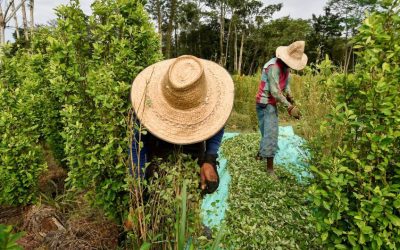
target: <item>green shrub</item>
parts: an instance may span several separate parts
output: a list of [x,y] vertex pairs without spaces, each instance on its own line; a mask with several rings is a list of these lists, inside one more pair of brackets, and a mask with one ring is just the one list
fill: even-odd
[[26,75],[34,74],[27,55],[21,54],[14,58],[2,58],[0,81],[0,191],[0,204],[5,205],[14,205],[31,203],[35,201],[38,191],[38,180],[41,173],[47,168],[43,158],[41,145],[39,145],[41,116],[41,112],[43,96],[41,96],[39,82],[26,80]]
[[23,233],[17,233],[15,234],[11,232],[12,230],[12,226],[6,226],[2,224],[0,224],[0,249],[5,250],[22,250],[22,247],[21,247],[15,242],[23,236]]
[[[177,245],[178,239],[182,239],[190,236],[196,239],[202,235],[202,226],[200,216],[200,203],[201,199],[199,187],[198,164],[187,155],[177,153],[170,156],[168,160],[158,161],[153,161],[154,172],[153,177],[148,180],[129,178],[129,187],[131,195],[130,212],[128,219],[133,228],[130,234],[130,239],[135,247],[141,246],[143,242],[150,242],[155,249],[162,249]],[[181,219],[185,222],[185,235],[182,236],[182,232],[178,233],[179,226],[183,231]],[[182,190],[182,186],[187,186],[187,192]],[[185,199],[186,209],[182,204],[184,197]]]
[[[380,1],[382,12],[371,14],[363,23],[356,38],[356,45],[358,60],[355,73],[332,76],[329,80],[334,84],[337,96],[332,112],[321,128],[321,136],[313,142],[313,171],[315,175],[315,183],[310,189],[315,207],[315,219],[324,244],[329,248],[348,249],[399,249],[400,245],[400,130],[399,92],[400,60],[400,32],[399,1]],[[333,143],[326,143],[328,138],[335,139]]]
[[159,42],[140,1],[126,1],[98,0],[92,4],[93,16],[86,17],[76,2],[72,2],[70,6],[64,6],[58,9],[57,26],[52,34],[47,39],[50,44],[48,48],[49,66],[46,71],[50,84],[51,91],[56,101],[55,106],[59,107],[62,128],[60,132],[63,140],[66,159],[69,170],[67,181],[70,187],[82,190],[89,190],[88,196],[93,203],[103,208],[107,214],[115,217],[126,210],[128,201],[124,179],[126,174],[128,153],[128,139],[126,118],[130,107],[129,92],[132,80],[143,68],[153,63],[160,58],[158,46]]
[[79,7],[79,0],[74,0],[69,5],[60,7],[55,11],[58,17],[56,27],[39,29],[33,38],[30,49],[15,51],[6,50],[2,59],[1,83],[0,88],[1,99],[0,130],[2,138],[0,148],[1,152],[0,187],[1,201],[8,204],[27,203],[33,201],[36,195],[37,178],[45,167],[40,144],[47,143],[54,152],[56,157],[68,170],[67,186],[73,190],[85,190],[92,203],[104,209],[107,215],[114,217],[121,216],[128,206],[128,194],[125,180],[128,160],[128,141],[126,117],[130,108],[129,94],[132,81],[141,70],[160,59],[158,38],[143,8],[142,1],[110,0],[97,0],[92,4],[92,16],[86,16]]

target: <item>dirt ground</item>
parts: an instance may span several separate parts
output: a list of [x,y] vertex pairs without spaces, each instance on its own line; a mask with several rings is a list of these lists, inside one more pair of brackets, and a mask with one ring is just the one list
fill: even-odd
[[61,200],[65,194],[64,183],[67,173],[54,158],[50,151],[45,148],[44,153],[48,165],[48,169],[40,178],[38,185],[42,195],[38,205],[32,205],[16,207],[10,207],[0,206],[0,224],[12,225],[15,232],[23,231],[25,234],[22,238],[18,240],[18,244],[26,250],[41,249],[58,249],[73,250],[80,249],[84,250],[89,249],[116,249],[118,245],[118,239],[121,231],[119,226],[114,222],[105,218],[100,212],[90,208],[88,204],[84,201],[83,197],[74,197],[76,204],[67,199]]

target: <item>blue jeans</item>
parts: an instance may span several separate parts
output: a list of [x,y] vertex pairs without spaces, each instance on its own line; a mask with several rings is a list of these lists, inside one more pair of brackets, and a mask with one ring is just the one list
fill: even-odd
[[259,154],[262,158],[274,157],[278,149],[278,135],[279,131],[278,122],[278,111],[276,106],[269,104],[264,107],[258,103],[256,106],[256,110],[259,123],[259,127],[261,135]]

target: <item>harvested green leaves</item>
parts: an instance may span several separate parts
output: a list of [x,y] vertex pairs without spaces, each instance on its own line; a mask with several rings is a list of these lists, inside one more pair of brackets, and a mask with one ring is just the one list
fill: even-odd
[[282,168],[277,167],[277,173],[279,180],[270,177],[266,171],[266,163],[262,161],[256,161],[255,156],[258,149],[259,138],[258,134],[242,134],[224,143],[223,148],[224,155],[228,160],[228,166],[232,179],[229,194],[229,207],[227,212],[224,244],[229,248],[236,249],[318,249],[317,240],[318,236],[314,227],[308,218],[312,215],[307,205],[307,187],[296,182],[296,178]]

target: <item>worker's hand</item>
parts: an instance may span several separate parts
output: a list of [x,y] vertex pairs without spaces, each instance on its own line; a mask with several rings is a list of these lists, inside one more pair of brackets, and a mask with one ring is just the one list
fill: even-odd
[[286,98],[288,102],[292,105],[296,104],[295,103],[295,102],[292,96],[288,95],[287,94]]
[[218,187],[218,176],[212,164],[208,163],[203,163],[201,167],[201,171],[200,176],[201,174],[201,189],[207,193],[213,193]]
[[300,111],[299,110],[296,106],[292,105],[290,105],[287,110],[288,110],[289,115],[297,119],[300,119],[301,117]]

